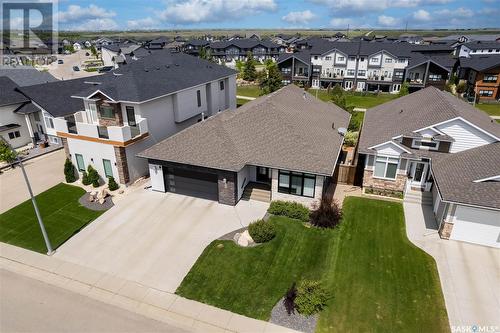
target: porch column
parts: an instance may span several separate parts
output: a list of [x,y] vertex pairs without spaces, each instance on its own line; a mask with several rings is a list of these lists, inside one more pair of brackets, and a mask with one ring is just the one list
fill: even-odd
[[28,128],[29,134],[33,144],[36,145],[36,141],[35,139],[33,130],[31,122],[29,115],[30,114],[25,114],[25,120]]

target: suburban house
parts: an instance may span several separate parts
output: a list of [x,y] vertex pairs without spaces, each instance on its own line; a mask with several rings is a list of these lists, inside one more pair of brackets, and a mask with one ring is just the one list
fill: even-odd
[[408,81],[412,90],[420,89],[430,85],[443,87],[457,61],[450,56],[452,50],[449,46],[439,47],[406,43],[357,41],[333,42],[316,38],[308,41],[309,47],[299,52],[281,55],[278,60],[278,66],[282,72],[284,85],[292,82],[307,83],[316,88],[325,88],[338,84],[347,90],[366,91],[378,91],[394,93],[398,93],[404,81]]
[[500,99],[500,54],[498,55],[489,55],[468,57],[468,58],[459,58],[459,79],[465,79],[467,83],[467,95],[473,95],[477,97],[479,101],[494,101]]
[[247,53],[251,52],[255,60],[262,62],[269,59],[273,60],[277,60],[280,53],[285,52],[285,47],[267,40],[260,40],[256,38],[245,38],[243,39],[235,39],[228,41],[221,41],[210,43],[208,47],[212,56],[221,63],[229,63],[229,65],[235,65],[236,60],[245,61],[247,58]]
[[31,144],[35,145],[39,142],[44,142],[48,139],[45,137],[46,129],[43,120],[41,110],[31,103],[29,98],[22,94],[18,89],[23,86],[31,85],[43,82],[53,82],[57,80],[48,73],[40,72],[32,67],[21,67],[17,68],[4,68],[0,69],[0,135],[4,137],[14,148],[20,148]]
[[112,176],[123,184],[127,184],[147,174],[148,166],[146,161],[136,157],[137,153],[206,117],[210,117],[221,111],[236,108],[236,72],[225,67],[181,53],[172,53],[168,50],[160,50],[149,56],[109,73],[95,77],[64,81],[35,86],[27,87],[21,91],[31,99],[33,103],[43,110],[49,134],[61,138],[67,153],[80,173],[86,170],[88,165],[93,165],[103,179]]
[[135,51],[141,47],[140,45],[127,43],[128,44],[117,44],[103,45],[101,49],[101,58],[103,62],[104,66],[112,66],[116,68],[121,64],[126,63],[126,56],[130,56]]
[[495,41],[485,42],[479,41],[471,42],[459,45],[457,48],[458,52],[457,52],[459,57],[468,57],[480,55],[494,55],[492,54],[500,55],[500,42]]
[[222,204],[235,205],[242,198],[257,198],[264,201],[275,200],[288,200],[301,202],[309,205],[321,198],[336,168],[343,141],[343,135],[350,119],[349,113],[331,103],[322,102],[295,85],[289,85],[275,92],[245,104],[234,111],[230,110],[222,112],[180,132],[147,149],[138,155],[148,160],[151,179],[152,189],[156,191],[177,193],[217,201]]
[[184,52],[191,55],[198,56],[202,48],[207,48],[208,44],[209,46],[209,41],[202,39],[194,39],[185,43],[182,47],[183,52]]
[[443,238],[457,239],[487,245],[500,246],[500,184],[497,180],[500,175],[500,163],[498,163],[498,143],[500,139],[500,126],[485,114],[472,106],[448,93],[431,86],[408,95],[367,110],[359,143],[359,163],[364,163],[363,187],[393,193],[398,192],[410,197],[416,194],[431,200],[439,226],[440,233]]

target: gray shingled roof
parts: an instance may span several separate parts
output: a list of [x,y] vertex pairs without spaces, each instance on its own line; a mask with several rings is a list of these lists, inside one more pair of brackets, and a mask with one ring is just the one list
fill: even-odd
[[22,105],[14,111],[15,113],[24,115],[38,112],[41,110],[31,102],[27,102]]
[[329,176],[333,173],[344,137],[338,133],[338,127],[347,127],[350,117],[348,113],[331,103],[322,102],[295,85],[289,85],[276,92],[247,103],[234,111],[225,111],[192,126],[172,136],[142,152],[138,156],[146,158],[232,171],[239,171],[246,165],[255,165],[285,169]]
[[463,44],[466,46],[470,49],[474,50],[483,49],[500,49],[500,42],[490,41],[492,42],[478,41],[473,41],[475,42],[470,42]]
[[21,103],[29,101],[29,99],[21,93],[17,91],[18,85],[8,77],[2,76],[4,77],[0,77],[0,106],[10,105],[15,104]]
[[474,55],[468,58],[460,58],[459,60],[461,68],[470,68],[477,71],[481,72],[496,67],[500,67],[500,55]]
[[431,164],[433,177],[443,200],[472,205],[500,209],[500,181],[487,181],[476,183],[474,181],[500,175],[500,142],[497,142],[476,148],[453,154],[447,154],[447,156]]
[[500,125],[493,121],[488,115],[449,93],[431,86],[426,88],[405,96],[377,106],[366,111],[359,146],[359,151],[363,153],[373,153],[368,147],[383,143],[389,141],[394,137],[407,133],[451,119],[461,117],[472,123],[495,136],[500,138]]
[[224,49],[231,46],[235,46],[242,49],[246,49],[253,48],[259,45],[261,45],[267,48],[279,48],[283,46],[275,43],[268,40],[262,40],[251,38],[243,38],[241,39],[235,39],[228,41],[221,41],[210,43],[209,46],[212,49]]
[[47,72],[42,72],[30,66],[18,66],[14,67],[6,66],[0,66],[0,76],[7,76],[19,86],[21,87],[26,86],[44,83],[59,81]]

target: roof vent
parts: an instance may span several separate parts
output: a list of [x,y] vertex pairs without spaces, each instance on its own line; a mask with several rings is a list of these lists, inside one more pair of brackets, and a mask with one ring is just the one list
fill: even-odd
[[346,136],[345,135],[347,131],[347,129],[343,127],[342,127],[338,129],[338,133],[342,136]]
[[400,114],[403,113],[403,109],[402,108],[399,112]]

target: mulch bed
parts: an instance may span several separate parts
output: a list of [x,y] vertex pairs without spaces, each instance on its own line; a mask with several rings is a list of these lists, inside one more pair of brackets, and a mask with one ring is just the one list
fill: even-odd
[[307,317],[298,313],[299,312],[295,311],[289,315],[285,307],[283,302],[284,298],[281,298],[272,310],[271,315],[269,322],[299,331],[307,333],[314,333],[317,324],[318,316],[319,315],[315,315]]
[[91,202],[88,200],[91,194],[87,192],[79,199],[79,203],[83,206],[91,210],[98,211],[104,211],[110,209],[114,204],[112,200],[111,196],[106,197],[104,202],[105,203],[101,204],[97,201]]

